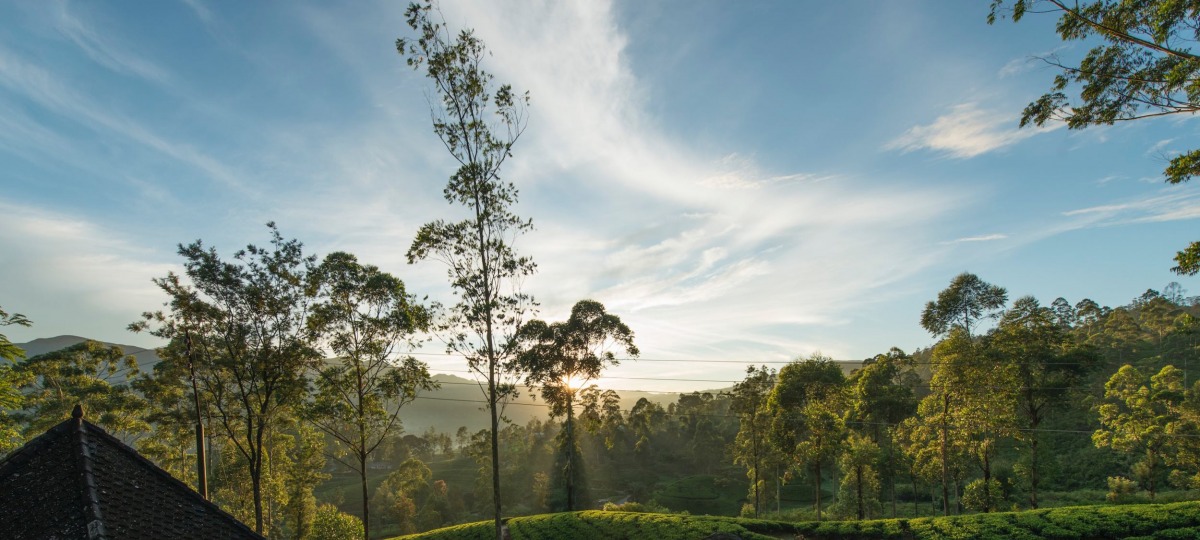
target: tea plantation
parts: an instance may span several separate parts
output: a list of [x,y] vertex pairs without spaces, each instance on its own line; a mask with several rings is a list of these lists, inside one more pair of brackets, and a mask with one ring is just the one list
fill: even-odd
[[[622,512],[587,511],[512,518],[508,523],[513,540],[545,540],[566,539],[595,540],[624,539],[699,540],[717,532],[731,533],[747,540],[770,540],[795,537],[807,540],[915,540],[1006,539],[1029,540],[1053,539],[1138,540],[1179,540],[1200,538],[1200,502],[1114,506],[1090,506],[946,517],[862,521],[789,523],[724,517]],[[491,521],[466,524],[398,538],[408,540],[492,539],[494,533]]]

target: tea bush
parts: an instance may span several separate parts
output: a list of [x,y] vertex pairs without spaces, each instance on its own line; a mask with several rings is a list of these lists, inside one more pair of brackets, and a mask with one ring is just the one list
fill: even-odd
[[[625,539],[698,540],[717,532],[731,533],[747,540],[771,540],[782,535],[794,534],[805,540],[951,540],[967,539],[994,540],[1062,540],[1084,538],[1123,540],[1176,540],[1200,538],[1200,501],[1178,503],[1112,506],[1087,506],[955,516],[861,521],[786,522],[725,517],[602,511],[587,511],[512,518],[508,523],[513,540],[552,540],[562,538],[589,540]],[[493,537],[492,522],[478,522],[402,537],[407,540],[486,540]]]

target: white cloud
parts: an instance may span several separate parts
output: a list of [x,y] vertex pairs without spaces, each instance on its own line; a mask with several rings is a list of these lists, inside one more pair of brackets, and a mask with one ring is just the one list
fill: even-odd
[[1163,189],[1156,195],[1140,197],[1123,202],[1089,207],[1063,212],[1063,216],[1075,218],[1072,228],[1119,225],[1134,223],[1181,221],[1200,218],[1200,193],[1186,187],[1172,187]]
[[1024,57],[1014,59],[1009,61],[999,70],[998,75],[1001,78],[1005,78],[1029,71],[1038,65],[1042,59],[1035,57]]
[[1001,149],[1038,134],[1060,128],[1063,124],[1057,123],[1045,128],[1017,128],[1017,116],[984,110],[974,103],[964,103],[951,108],[950,112],[937,118],[931,124],[914,126],[885,146],[888,150],[899,150],[906,153],[917,150],[929,150],[945,154],[950,157],[965,159]]
[[[178,268],[174,265],[161,262],[161,254],[139,248],[113,231],[84,219],[0,201],[0,250],[11,263],[0,265],[0,281],[6,285],[4,306],[7,310],[25,313],[35,323],[34,327],[20,331],[31,338],[71,333],[120,342],[138,341],[124,330],[126,325],[136,320],[141,312],[156,309],[166,299],[150,281]],[[17,332],[12,332],[10,338],[18,341]]]
[[788,358],[820,348],[839,355],[838,344],[818,344],[817,328],[850,321],[853,309],[886,296],[889,287],[935,262],[931,223],[962,201],[963,193],[911,185],[878,185],[824,171],[769,171],[750,156],[728,153],[717,159],[700,154],[688,140],[665,136],[646,113],[645,94],[624,58],[626,41],[607,2],[553,2],[538,4],[447,3],[442,6],[451,25],[470,24],[491,50],[488,66],[498,80],[531,92],[530,125],[505,176],[516,179],[525,198],[572,181],[571,192],[591,194],[552,216],[535,215],[536,230],[525,244],[539,265],[539,273],[527,283],[543,304],[542,317],[564,316],[573,301],[593,296],[636,328],[644,355],[674,356],[712,353],[728,342],[753,342],[759,358],[773,353]]
[[966,243],[986,242],[1006,239],[1009,237],[1005,234],[1000,234],[991,234],[958,238],[958,239],[942,242],[943,245]]
[[1147,149],[1144,154],[1147,156],[1168,156],[1178,155],[1180,151],[1174,150],[1167,150],[1167,147],[1177,139],[1169,138],[1158,141]]

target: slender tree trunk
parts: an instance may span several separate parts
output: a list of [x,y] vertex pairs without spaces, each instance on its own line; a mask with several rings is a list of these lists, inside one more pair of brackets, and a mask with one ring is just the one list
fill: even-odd
[[753,476],[754,488],[754,516],[756,519],[759,517],[760,503],[759,468],[760,464],[759,443],[755,419],[752,417],[752,430],[754,461],[754,472]]
[[566,428],[566,450],[567,454],[566,467],[566,511],[574,511],[574,471],[573,467],[574,449],[573,416],[572,389],[568,388]]
[[263,505],[261,485],[265,446],[263,442],[264,435],[261,423],[255,428],[251,419],[247,417],[247,431],[252,435],[249,440],[251,455],[250,472],[252,484],[252,491],[255,514],[255,529],[260,535],[264,533],[264,524]]
[[990,453],[985,450],[983,452],[983,465],[985,505],[984,512],[989,514],[992,510],[992,498],[990,480],[991,482]]
[[914,516],[920,516],[919,507],[919,498],[917,494],[918,482],[914,469],[909,466],[909,470],[911,485],[911,490],[913,498],[913,504]]
[[942,422],[940,428],[940,450],[942,483],[943,515],[949,515],[949,486],[948,449],[948,430],[947,421],[949,405],[949,398],[948,394],[943,394],[943,405]]
[[261,492],[261,467],[252,466],[251,477],[253,496],[253,500],[255,512],[255,532],[262,535],[264,531],[263,508]]
[[1039,439],[1036,428],[1038,423],[1034,423],[1033,427],[1031,443],[1031,456],[1030,479],[1031,489],[1030,500],[1032,509],[1038,509],[1038,498],[1037,493],[1039,482],[1038,462],[1039,448]]
[[857,488],[857,517],[859,521],[863,520],[865,516],[864,507],[864,499],[862,477],[862,466],[858,464],[855,468]]
[[819,457],[814,467],[815,473],[815,493],[816,515],[817,521],[822,521],[822,508],[821,485],[822,476],[821,471],[821,465]]
[[889,484],[889,491],[891,502],[891,517],[896,519],[897,509],[897,500],[895,486],[896,466],[893,453],[894,447],[893,433],[890,425],[887,431],[887,441],[888,445],[887,460]]
[[362,514],[362,520],[364,531],[364,539],[370,539],[369,531],[370,529],[369,522],[369,506],[367,478],[367,456],[365,452],[360,452],[359,454],[361,489],[362,503],[363,507]]
[[196,447],[197,453],[196,457],[197,475],[197,490],[204,499],[208,500],[207,471],[207,457],[205,449],[205,434],[203,424],[198,421],[195,426],[196,438]]
[[185,325],[185,343],[188,366],[195,410],[197,458],[197,490],[206,501],[209,496],[207,482],[207,457],[204,446],[204,427],[202,421],[202,414],[198,389],[197,380],[193,358],[192,344],[190,332]]
[[776,485],[776,512],[778,515],[781,511],[781,487],[780,474],[778,465],[777,464],[775,477]]
[[495,379],[495,363],[494,358],[490,362],[493,376],[489,383],[489,388],[491,439],[492,477],[494,522],[497,540],[503,540],[503,525],[501,519],[501,501],[500,478],[499,445],[498,435],[499,429],[498,400]]

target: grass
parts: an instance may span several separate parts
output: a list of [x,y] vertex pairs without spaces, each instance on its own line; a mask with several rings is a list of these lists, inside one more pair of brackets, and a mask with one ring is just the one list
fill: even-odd
[[[1200,538],[1200,501],[1162,504],[1141,504],[1114,506],[1083,506],[945,517],[859,521],[794,523],[710,516],[594,511],[537,515],[509,519],[508,524],[513,540],[548,540],[558,538],[638,540],[643,539],[700,539],[717,532],[732,533],[744,539],[767,540],[793,535],[806,540],[944,540],[975,539],[1060,540],[1082,538],[1125,540],[1168,540]],[[461,525],[398,538],[409,540],[489,539],[493,537],[492,523],[488,521]]]

